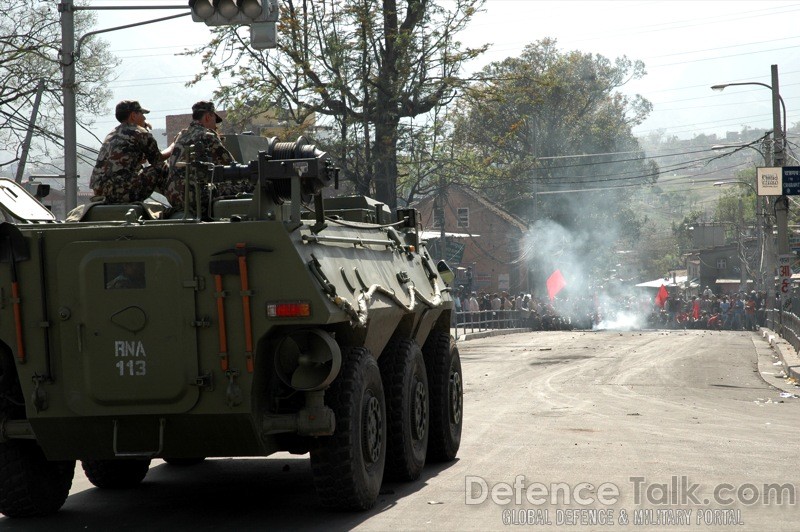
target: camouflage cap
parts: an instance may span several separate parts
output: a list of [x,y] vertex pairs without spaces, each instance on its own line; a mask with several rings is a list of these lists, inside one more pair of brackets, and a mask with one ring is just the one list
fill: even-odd
[[150,112],[150,110],[143,108],[138,101],[130,100],[122,100],[117,104],[116,109],[116,114],[125,113],[136,112],[140,112],[145,114]]
[[220,123],[224,120],[216,112],[213,102],[207,101],[199,101],[192,106],[193,113],[199,112],[201,111],[214,113],[216,118],[216,123]]

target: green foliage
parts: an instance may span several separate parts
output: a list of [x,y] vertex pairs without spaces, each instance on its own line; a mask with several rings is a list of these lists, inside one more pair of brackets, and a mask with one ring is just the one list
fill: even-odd
[[[620,227],[617,218],[630,202],[630,185],[654,182],[657,171],[655,164],[647,164],[630,127],[642,121],[652,106],[641,97],[626,97],[615,91],[626,82],[644,76],[644,64],[623,57],[612,61],[600,55],[559,51],[554,40],[546,39],[527,46],[521,56],[488,65],[481,74],[482,82],[472,85],[455,118],[454,145],[464,179],[519,216],[529,219],[551,219],[568,228],[591,231],[613,226],[625,229],[639,225],[632,211]],[[585,153],[602,155],[566,157]]]
[[613,60],[601,56],[577,51],[561,52],[553,39],[545,39],[528,45],[519,57],[511,57],[486,67],[458,104],[454,118],[453,151],[461,180],[474,187],[511,212],[527,220],[551,220],[570,232],[575,252],[598,272],[607,271],[615,264],[614,249],[635,247],[645,216],[631,207],[632,187],[655,182],[658,166],[647,161],[630,129],[645,119],[652,105],[640,96],[628,97],[617,90],[629,80],[641,78],[645,73],[643,63],[623,57]]
[[403,120],[424,115],[452,100],[464,82],[459,76],[463,63],[481,54],[486,47],[464,48],[456,38],[480,8],[485,0],[457,0],[445,4],[420,0],[319,0],[313,1],[286,0],[282,3],[278,47],[275,52],[254,51],[234,26],[216,29],[214,41],[192,52],[201,56],[205,70],[197,78],[232,76],[234,83],[225,83],[214,96],[239,117],[258,115],[269,109],[280,109],[287,119],[301,125],[312,112],[337,138],[325,148],[337,158],[344,178],[352,181],[358,193],[372,193],[391,207],[395,207],[398,181],[398,144],[411,141],[402,125]]
[[756,195],[749,189],[743,189],[746,194],[742,194],[742,190],[729,189],[723,192],[717,202],[714,214],[714,221],[734,224],[747,223],[751,225],[755,215],[755,207]]
[[[38,0],[4,0],[0,20],[0,142],[5,150],[17,154],[9,161],[0,161],[0,167],[16,163],[28,125],[38,83],[43,82],[43,94],[36,122],[37,132],[29,163],[48,162],[51,154],[59,159],[64,156],[59,135],[62,129],[63,115],[61,77],[61,31],[57,2]],[[92,122],[88,117],[102,113],[111,93],[107,86],[119,61],[109,53],[107,43],[91,35],[82,42],[76,68],[77,111],[80,124],[88,125]],[[89,11],[76,11],[75,16],[75,35],[86,35],[95,23],[95,15]]]
[[[520,57],[507,59],[487,66],[481,74],[481,81],[470,87],[455,119],[455,136],[456,152],[464,155],[463,166],[469,168],[468,179],[499,201],[520,196],[532,197],[536,191],[559,189],[621,186],[654,181],[658,168],[645,163],[637,141],[631,133],[631,127],[640,123],[651,110],[650,102],[640,97],[627,97],[615,91],[627,81],[644,76],[644,64],[623,57],[612,61],[602,56],[573,51],[564,53],[557,49],[555,40],[545,39],[527,46]],[[549,199],[535,217],[554,217],[564,206],[557,198]],[[565,156],[587,154],[606,154],[571,158]]]

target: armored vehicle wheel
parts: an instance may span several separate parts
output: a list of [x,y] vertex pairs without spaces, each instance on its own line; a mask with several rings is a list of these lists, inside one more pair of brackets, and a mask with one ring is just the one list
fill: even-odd
[[75,461],[48,461],[36,441],[12,440],[0,445],[0,512],[9,517],[27,517],[51,514],[59,510],[67,499],[74,475]]
[[91,483],[97,487],[101,488],[116,489],[133,487],[137,485],[143,480],[147,473],[150,465],[150,459],[121,459],[117,460],[83,460],[82,465],[84,472]]
[[449,334],[444,332],[431,332],[423,348],[430,387],[430,434],[428,448],[428,459],[432,461],[450,461],[456,458],[460,443],[463,419],[463,383],[459,352]]
[[393,339],[379,360],[382,378],[385,388],[387,407],[387,452],[385,477],[397,480],[414,480],[418,478],[425,464],[429,433],[429,394],[425,363],[421,350],[417,343],[410,338]]
[[183,467],[187,467],[199,464],[205,461],[205,457],[199,457],[195,458],[164,458],[164,461],[168,464],[172,466]]
[[333,435],[320,438],[316,449],[311,451],[311,463],[315,487],[321,502],[324,506],[343,509],[365,510],[373,506],[377,498],[382,481],[386,456],[386,409],[380,371],[377,364],[369,350],[364,348],[342,348],[342,370],[325,394],[326,403],[334,410],[336,418],[336,428]]

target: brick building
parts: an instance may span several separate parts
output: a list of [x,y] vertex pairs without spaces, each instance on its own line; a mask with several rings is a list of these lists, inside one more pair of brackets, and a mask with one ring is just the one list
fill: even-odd
[[527,265],[520,259],[520,244],[529,227],[520,219],[504,211],[501,207],[468,188],[455,185],[449,185],[442,210],[436,209],[438,197],[428,197],[413,205],[420,211],[426,240],[435,259],[442,257],[441,232],[443,221],[445,232],[444,257],[457,274],[456,284],[468,286],[468,268],[471,268],[472,289],[476,291],[495,292],[507,291],[512,294],[530,291]]

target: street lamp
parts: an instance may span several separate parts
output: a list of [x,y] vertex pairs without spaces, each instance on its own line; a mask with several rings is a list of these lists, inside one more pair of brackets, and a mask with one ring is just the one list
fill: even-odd
[[757,194],[756,189],[751,184],[744,181],[732,180],[728,180],[726,181],[718,181],[713,183],[713,186],[719,187],[730,184],[737,184],[745,186],[751,189],[754,194]]
[[[739,82],[735,83],[719,84],[711,86],[712,90],[720,92],[724,90],[726,87],[735,86],[745,86],[750,85],[761,86],[770,89],[774,93],[773,95],[779,102],[781,106],[783,119],[782,124],[778,124],[778,129],[782,134],[782,147],[785,147],[786,139],[786,129],[787,125],[786,108],[784,101],[777,91],[777,83],[774,84],[775,88],[774,90],[772,85],[759,82]],[[773,77],[777,79],[777,65],[773,65]]]

